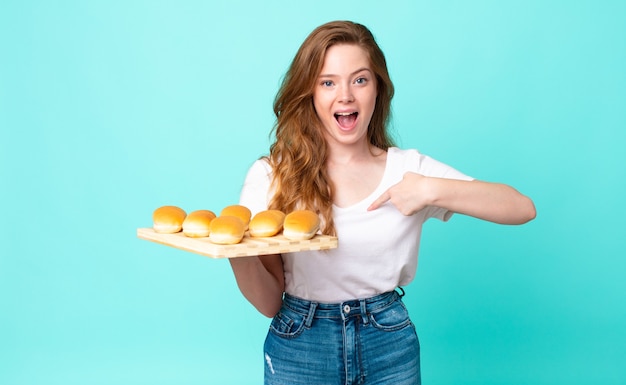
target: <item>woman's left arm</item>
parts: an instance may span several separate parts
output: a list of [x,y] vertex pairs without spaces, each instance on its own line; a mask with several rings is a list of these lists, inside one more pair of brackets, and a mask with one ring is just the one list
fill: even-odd
[[504,184],[487,182],[475,180],[469,181],[429,177],[409,172],[404,175],[403,180],[390,188],[371,204],[368,210],[374,210],[388,201],[398,208],[404,215],[411,215],[428,206],[442,207],[450,211],[467,215],[489,221],[502,224],[523,224],[535,218],[536,210],[532,200],[512,187]]

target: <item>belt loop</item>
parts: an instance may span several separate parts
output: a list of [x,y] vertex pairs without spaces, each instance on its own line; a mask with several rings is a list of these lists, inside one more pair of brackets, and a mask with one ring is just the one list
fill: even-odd
[[366,325],[370,322],[369,321],[367,313],[366,301],[364,300],[360,300],[360,309],[361,315],[363,322],[364,325]]
[[400,291],[400,293],[398,293],[400,297],[400,298],[404,297],[405,293],[404,289],[402,287],[398,287],[398,288]]
[[305,326],[308,328],[310,328],[312,324],[315,312],[318,304],[315,302],[311,302],[310,305],[308,314],[305,321]]

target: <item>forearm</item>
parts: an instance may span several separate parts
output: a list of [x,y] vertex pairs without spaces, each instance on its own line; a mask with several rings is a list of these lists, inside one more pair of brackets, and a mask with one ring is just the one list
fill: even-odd
[[431,204],[438,207],[442,207],[454,212],[460,213],[492,222],[503,224],[523,224],[535,218],[536,212],[533,201],[510,186],[504,184],[479,181],[465,181],[435,178],[428,178],[427,188],[431,197]]
[[239,289],[247,300],[260,312],[268,317],[272,317],[277,313],[281,306],[284,289],[284,278],[282,265],[282,261],[280,255],[269,255],[271,256],[252,257],[232,258],[229,260],[235,276]]

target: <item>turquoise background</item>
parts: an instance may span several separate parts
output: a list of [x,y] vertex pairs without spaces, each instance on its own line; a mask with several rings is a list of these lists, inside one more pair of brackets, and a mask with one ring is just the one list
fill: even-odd
[[393,106],[395,133],[402,148],[416,148],[479,179],[509,183],[534,199],[539,217],[525,226],[500,226],[457,215],[448,223],[430,222],[425,229],[417,278],[405,297],[421,339],[424,384],[626,384],[626,169],[626,1],[249,1],[4,1],[0,5],[0,168],[2,203],[0,238],[0,384],[258,384],[262,382],[262,345],[269,320],[258,314],[240,295],[227,261],[210,259],[137,239],[136,228],[150,226],[152,209],[164,204],[217,210],[236,201],[248,165],[268,150],[273,100],[282,75],[303,39],[317,25],[335,19],[350,19],[369,25],[386,54],[397,91]]

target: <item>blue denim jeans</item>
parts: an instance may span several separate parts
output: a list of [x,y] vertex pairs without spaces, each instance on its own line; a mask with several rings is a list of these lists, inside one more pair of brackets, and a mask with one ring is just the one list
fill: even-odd
[[272,321],[265,343],[265,385],[325,385],[374,384],[413,385],[421,383],[420,376],[419,344],[417,334],[399,294],[394,291],[367,299],[331,304],[311,302],[285,294],[282,308]]

